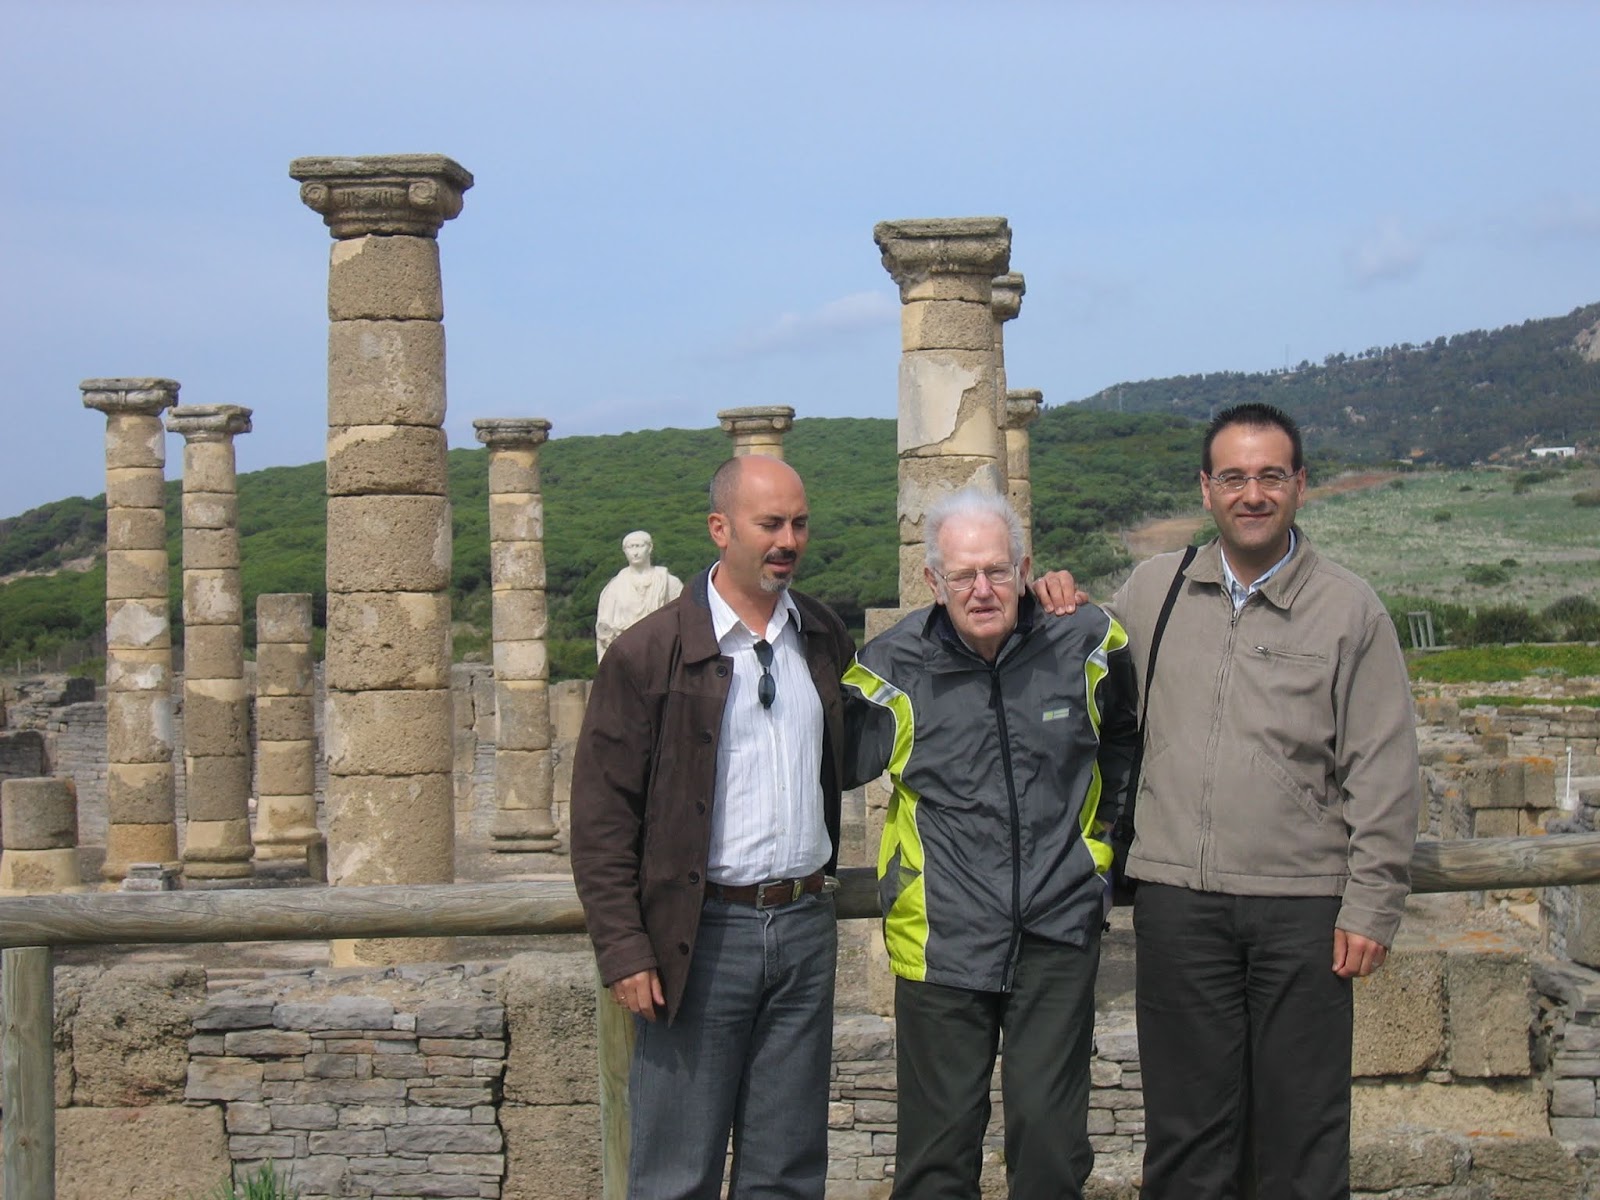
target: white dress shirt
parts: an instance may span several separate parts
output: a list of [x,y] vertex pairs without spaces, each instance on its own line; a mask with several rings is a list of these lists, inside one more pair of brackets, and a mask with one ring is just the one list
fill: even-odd
[[[707,589],[714,632],[721,652],[732,659],[733,674],[721,726],[707,868],[707,880],[728,886],[805,876],[824,867],[832,851],[824,817],[820,772],[823,737],[823,711],[805,659],[800,612],[787,592],[780,592],[770,623],[759,634],[749,629],[716,590],[714,569]],[[771,708],[763,708],[757,696],[762,670],[753,647],[763,637],[774,649],[771,671],[777,691]]]

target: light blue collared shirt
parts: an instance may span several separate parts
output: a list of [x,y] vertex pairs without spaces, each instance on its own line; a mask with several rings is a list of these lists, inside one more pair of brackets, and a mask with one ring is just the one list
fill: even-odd
[[1288,562],[1295,550],[1297,539],[1295,531],[1291,526],[1290,533],[1289,550],[1275,564],[1248,586],[1241,583],[1230,566],[1225,550],[1221,554],[1221,558],[1225,583],[1234,607],[1236,611]]

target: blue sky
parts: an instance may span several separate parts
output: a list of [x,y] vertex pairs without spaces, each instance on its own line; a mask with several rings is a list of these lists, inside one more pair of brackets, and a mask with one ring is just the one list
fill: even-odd
[[[0,357],[7,371],[0,516],[103,487],[102,418],[79,404],[78,381],[103,374],[176,377],[186,403],[240,403],[255,409],[255,432],[238,440],[241,470],[318,460],[325,444],[326,231],[286,173],[296,155],[443,152],[476,174],[462,215],[443,229],[451,445],[469,445],[475,416],[548,416],[557,437],[669,426],[708,427],[725,406],[789,403],[802,415],[894,416],[899,302],[870,236],[879,219],[999,214],[1009,217],[1028,297],[1006,334],[1009,382],[1064,404],[1121,381],[1221,369],[1250,370],[1555,314],[1600,299],[1600,156],[1595,153],[1600,5],[1568,3],[842,3],[224,2],[1,0],[0,103],[8,184],[0,190]],[[169,475],[182,463],[178,439],[169,437]]]

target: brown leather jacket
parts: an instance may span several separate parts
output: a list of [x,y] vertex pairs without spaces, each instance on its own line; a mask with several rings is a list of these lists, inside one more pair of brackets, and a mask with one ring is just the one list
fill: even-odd
[[[625,630],[608,650],[597,671],[574,761],[571,808],[571,862],[604,985],[653,967],[661,976],[669,1020],[675,1017],[686,982],[702,908],[722,711],[731,685],[731,663],[719,653],[707,599],[709,572],[700,572],[676,600]],[[834,848],[827,869],[834,869],[839,844],[842,728],[841,680],[855,649],[842,621],[826,605],[791,592],[800,611],[806,656],[824,714],[823,762],[819,763],[826,825]]]

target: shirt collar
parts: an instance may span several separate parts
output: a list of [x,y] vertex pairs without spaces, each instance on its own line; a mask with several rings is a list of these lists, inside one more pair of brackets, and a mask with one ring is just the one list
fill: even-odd
[[1230,564],[1226,553],[1219,544],[1219,555],[1221,562],[1225,586],[1236,609],[1242,607],[1249,597],[1258,591],[1289,562],[1295,551],[1297,542],[1296,530],[1291,526],[1290,531],[1289,548],[1283,557],[1248,586],[1240,582]]
[[[714,635],[719,643],[735,628],[747,628],[742,620],[720,594],[715,586],[715,577],[721,565],[719,561],[711,566],[707,579],[707,593]],[[775,640],[777,634],[767,636],[775,627],[780,632],[787,622],[792,621],[797,630],[803,629],[800,611],[786,588],[779,592],[772,620],[767,629],[759,631],[750,631],[757,640]]]

